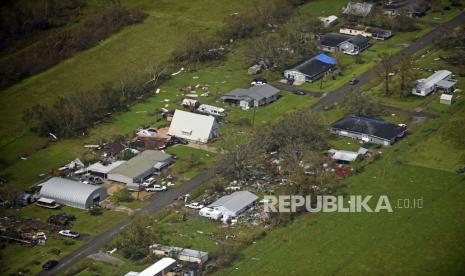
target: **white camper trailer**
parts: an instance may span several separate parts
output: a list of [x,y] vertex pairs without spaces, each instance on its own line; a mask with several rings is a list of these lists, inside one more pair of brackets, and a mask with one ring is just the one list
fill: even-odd
[[215,220],[217,220],[221,219],[222,215],[222,212],[218,210],[212,209],[214,208],[204,207],[199,211],[199,215],[205,217]]
[[223,108],[213,106],[205,104],[201,104],[197,110],[198,112],[210,115],[217,116],[225,116],[226,114],[225,109]]

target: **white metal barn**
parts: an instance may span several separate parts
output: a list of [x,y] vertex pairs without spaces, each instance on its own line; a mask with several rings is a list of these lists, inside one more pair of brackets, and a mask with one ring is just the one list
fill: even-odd
[[219,199],[208,206],[209,207],[219,211],[223,214],[223,216],[235,217],[239,215],[247,210],[254,205],[258,198],[255,194],[247,191],[238,191],[228,195],[224,196]]
[[97,162],[93,164],[92,164],[88,167],[86,169],[87,172],[93,175],[99,176],[105,179],[107,178],[109,172],[121,165],[125,163],[127,161],[122,160],[118,160],[109,164],[104,164],[101,162]]
[[172,156],[168,154],[161,151],[155,150],[146,150],[124,163],[112,170],[108,174],[108,179],[114,181],[131,185],[135,183],[140,183],[147,177],[155,173],[159,172],[165,167],[170,164],[172,160]]
[[184,111],[180,110],[175,110],[175,111],[168,133],[170,135],[186,139],[191,141],[203,143],[207,143],[211,139],[218,136],[219,130],[215,117],[198,114]]
[[72,207],[83,209],[87,209],[94,205],[98,204],[99,202],[107,197],[107,192],[105,187],[101,186],[91,185],[76,181],[58,177],[53,177],[42,184],[39,196],[55,200],[58,203]]

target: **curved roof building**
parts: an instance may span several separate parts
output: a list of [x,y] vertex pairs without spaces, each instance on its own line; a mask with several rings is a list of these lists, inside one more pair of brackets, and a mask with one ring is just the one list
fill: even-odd
[[82,209],[87,209],[96,204],[107,197],[107,193],[106,188],[101,186],[91,185],[76,181],[58,177],[54,177],[41,184],[43,185],[40,191],[40,196],[55,200],[58,203],[69,206]]

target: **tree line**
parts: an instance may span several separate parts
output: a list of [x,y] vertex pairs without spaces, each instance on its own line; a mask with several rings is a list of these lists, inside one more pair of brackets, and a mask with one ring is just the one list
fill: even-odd
[[40,104],[35,105],[24,112],[23,119],[27,124],[31,126],[31,130],[41,136],[47,136],[51,133],[59,137],[71,137],[83,134],[89,128],[99,121],[110,115],[114,112],[126,111],[135,101],[148,97],[160,83],[170,77],[160,68],[156,68],[149,74],[136,75],[121,79],[119,85],[111,83],[105,83],[99,90],[88,92],[79,91],[68,97],[59,96],[55,103],[49,106]]
[[[129,10],[124,7],[117,1],[109,1],[103,6],[103,10],[83,23],[76,24],[76,26],[50,35],[46,38],[18,52],[5,57],[0,62],[0,89],[5,88],[21,80],[45,70],[63,60],[72,56],[77,52],[91,48],[101,41],[125,26],[142,22],[148,14],[138,10]],[[15,38],[9,33],[17,29],[12,26],[11,31],[6,34],[6,38],[11,40]],[[39,28],[41,22],[34,23],[35,28]],[[28,25],[26,20],[22,25]]]

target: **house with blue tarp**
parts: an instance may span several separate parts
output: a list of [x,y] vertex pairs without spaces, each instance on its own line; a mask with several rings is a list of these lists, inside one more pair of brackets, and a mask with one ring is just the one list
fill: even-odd
[[313,82],[319,79],[330,72],[336,65],[336,59],[331,57],[324,54],[320,54],[300,64],[293,68],[284,71],[284,76],[288,81],[293,82],[299,83],[308,82]]

